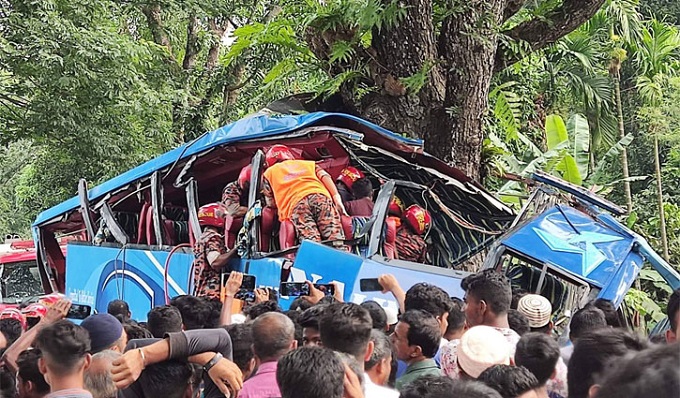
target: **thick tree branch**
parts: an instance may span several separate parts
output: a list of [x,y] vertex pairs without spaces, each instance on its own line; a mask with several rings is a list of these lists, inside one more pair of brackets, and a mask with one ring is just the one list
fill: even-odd
[[[532,19],[502,33],[510,39],[527,43],[531,51],[536,51],[546,47],[574,30],[591,18],[601,7],[605,0],[564,0],[562,4],[544,17]],[[523,54],[508,54],[500,47],[496,57],[495,71],[499,71],[521,59]]]
[[170,54],[172,54],[172,49],[170,41],[164,30],[161,17],[161,9],[160,4],[150,4],[142,7],[142,11],[146,17],[148,25],[154,39],[154,42],[167,48]]
[[513,16],[526,4],[526,0],[507,0],[507,2],[503,12],[503,21],[505,22]]
[[209,21],[210,30],[213,36],[213,40],[210,48],[208,52],[208,56],[206,62],[206,70],[211,71],[217,64],[219,57],[219,53],[224,35],[228,26],[231,23],[229,18],[225,18],[225,20],[221,22],[216,18],[211,18]]
[[184,59],[182,64],[183,70],[189,70],[194,68],[194,67],[199,50],[198,47],[198,19],[195,14],[191,14],[189,18],[187,25],[187,39]]

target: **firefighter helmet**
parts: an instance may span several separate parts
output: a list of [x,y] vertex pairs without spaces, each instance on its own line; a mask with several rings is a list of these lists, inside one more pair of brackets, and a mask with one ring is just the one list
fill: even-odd
[[199,207],[198,214],[199,224],[201,227],[206,226],[211,226],[220,228],[224,228],[225,224],[225,220],[226,210],[223,204],[219,203],[212,203]]
[[247,183],[251,182],[250,181],[251,176],[252,172],[252,166],[249,164],[241,169],[238,179],[238,184],[241,189],[245,189]]
[[363,172],[356,168],[351,166],[348,166],[341,171],[339,176],[338,176],[337,180],[343,183],[351,190],[354,182],[361,178],[364,178],[365,176]]
[[431,216],[429,212],[421,207],[417,205],[411,205],[404,213],[404,217],[409,226],[419,235],[424,234],[429,228],[431,224]]
[[279,144],[277,144],[270,147],[267,151],[265,156],[265,160],[268,167],[270,167],[279,162],[287,160],[292,160],[297,159],[297,156],[292,152],[288,146]]
[[393,215],[399,217],[401,217],[404,211],[404,207],[403,203],[397,196],[393,196],[388,208],[388,214]]

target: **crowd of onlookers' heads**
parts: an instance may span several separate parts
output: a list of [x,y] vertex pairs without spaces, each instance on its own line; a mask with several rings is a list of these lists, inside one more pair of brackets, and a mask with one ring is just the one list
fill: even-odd
[[386,294],[393,295],[400,311],[387,309],[376,302],[346,303],[318,292],[295,300],[287,311],[283,311],[275,300],[263,300],[246,308],[242,316],[221,316],[230,310],[197,296],[180,296],[148,312],[145,322],[134,322],[126,302],[117,299],[109,304],[108,312],[89,316],[79,326],[65,318],[72,303],[66,298],[53,299],[39,315],[27,318],[17,310],[5,310],[0,317],[0,398],[79,397],[111,398],[148,397],[175,398],[207,397],[312,398],[404,398],[531,397],[610,398],[629,397],[680,398],[680,343],[676,342],[680,318],[680,289],[672,294],[667,304],[669,330],[648,340],[629,330],[611,303],[599,299],[580,308],[559,328],[564,331],[558,345],[551,303],[543,296],[514,291],[504,275],[486,270],[463,279],[464,300],[449,297],[440,287],[421,282],[404,291],[392,275],[383,275],[378,279]]

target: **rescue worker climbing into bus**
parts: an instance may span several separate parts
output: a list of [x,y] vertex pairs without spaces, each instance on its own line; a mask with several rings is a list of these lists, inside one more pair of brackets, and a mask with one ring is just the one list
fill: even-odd
[[236,181],[231,182],[225,186],[223,190],[221,202],[225,206],[227,213],[234,217],[243,217],[246,213],[248,209],[248,193],[250,185],[250,181],[252,170],[252,166],[249,164],[242,168]]
[[373,192],[372,185],[369,179],[364,177],[354,182],[352,189],[355,199],[344,203],[345,206],[350,216],[357,217],[371,217],[373,211],[374,203],[372,198],[373,196]]
[[429,212],[423,208],[415,204],[408,207],[403,214],[403,225],[397,230],[396,245],[398,259],[420,263],[427,263],[427,244],[423,236],[429,229],[431,224],[431,216]]
[[354,195],[353,190],[353,186],[356,181],[365,177],[364,173],[352,166],[348,166],[341,171],[336,181],[336,188],[342,199],[342,202],[345,203],[359,198]]
[[220,277],[222,268],[226,265],[231,254],[225,245],[223,236],[224,230],[226,210],[222,203],[210,203],[199,208],[198,213],[199,224],[202,228],[202,234],[195,244],[193,248],[195,258],[193,263],[194,283],[194,295],[203,297],[220,299]]
[[263,190],[267,207],[277,207],[280,222],[291,221],[299,241],[306,239],[319,242],[323,240],[334,240],[333,245],[342,249],[347,249],[342,242],[345,238],[341,222],[340,214],[346,214],[342,199],[330,175],[313,161],[301,160],[286,146],[277,144],[268,149],[265,156],[265,160],[268,167],[264,173]]

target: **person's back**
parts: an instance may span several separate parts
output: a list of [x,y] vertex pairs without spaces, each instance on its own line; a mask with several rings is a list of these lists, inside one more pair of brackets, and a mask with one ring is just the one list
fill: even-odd
[[276,373],[276,377],[281,393],[281,398],[343,398],[343,383],[345,376],[345,368],[339,357],[332,351],[324,348],[310,347],[304,347],[291,351],[279,360]]

